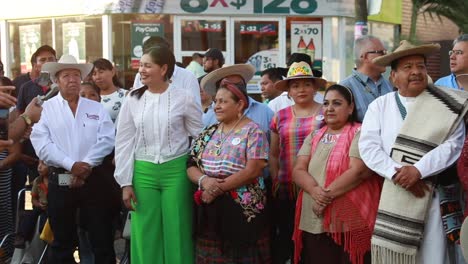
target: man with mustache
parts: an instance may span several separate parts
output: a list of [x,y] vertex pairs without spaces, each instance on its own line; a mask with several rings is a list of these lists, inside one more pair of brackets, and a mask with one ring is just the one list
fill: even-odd
[[459,157],[465,136],[465,127],[462,119],[467,110],[464,105],[468,97],[465,93],[450,89],[445,89],[428,84],[426,65],[426,56],[440,49],[440,44],[431,44],[416,46],[403,40],[393,53],[379,57],[373,60],[376,65],[391,66],[391,77],[398,90],[379,97],[370,104],[363,121],[359,143],[360,154],[366,165],[385,179],[380,200],[376,223],[372,238],[372,263],[446,263],[447,245],[458,241],[460,227],[455,224],[461,216],[445,203],[447,195],[456,176],[445,172]]

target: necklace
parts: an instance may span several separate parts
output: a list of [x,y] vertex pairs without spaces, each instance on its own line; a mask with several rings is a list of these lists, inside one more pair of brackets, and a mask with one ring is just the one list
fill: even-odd
[[219,136],[219,139],[215,144],[216,151],[215,152],[216,155],[219,156],[221,152],[221,148],[224,143],[226,140],[244,117],[244,114],[242,117],[238,119],[238,120],[234,125],[228,132],[223,139],[223,135],[222,131],[224,127],[224,123],[221,125],[223,126],[218,129]]

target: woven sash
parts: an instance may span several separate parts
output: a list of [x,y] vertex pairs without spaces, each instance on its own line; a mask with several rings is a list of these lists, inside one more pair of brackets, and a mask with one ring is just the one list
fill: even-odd
[[[432,201],[433,183],[427,182],[430,189],[423,198],[417,198],[412,194],[389,180],[385,180],[382,191],[374,232],[372,238],[372,263],[376,264],[383,263],[416,263],[416,255],[424,234],[424,225],[428,209]],[[403,165],[411,165],[417,162],[427,153],[441,144],[452,134],[459,124],[467,110],[467,94],[451,89],[444,89],[429,85],[426,90],[417,97],[412,109],[407,115],[390,154],[393,160]]]

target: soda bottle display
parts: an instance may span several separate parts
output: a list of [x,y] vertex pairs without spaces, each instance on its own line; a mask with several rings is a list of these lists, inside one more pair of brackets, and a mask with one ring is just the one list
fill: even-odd
[[313,38],[311,38],[306,48],[306,54],[310,56],[311,58],[312,63],[314,62],[315,58],[315,47],[314,43]]
[[300,53],[305,53],[306,51],[306,44],[303,38],[303,36],[300,36],[300,40],[297,46],[297,52]]

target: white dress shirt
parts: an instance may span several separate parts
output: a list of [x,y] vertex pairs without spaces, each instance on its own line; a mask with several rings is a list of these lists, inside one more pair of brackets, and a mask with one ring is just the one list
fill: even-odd
[[[201,110],[201,106],[200,87],[198,81],[194,74],[188,70],[175,65],[173,74],[171,78],[171,82],[173,89],[181,89],[185,90],[190,91],[192,95],[195,99],[195,101]],[[140,88],[144,86],[141,82],[140,72],[138,72],[135,76],[133,87],[133,89]]]
[[115,133],[115,127],[108,113],[100,103],[81,97],[78,100],[78,105],[74,116],[68,104],[68,102],[59,94],[43,104],[43,110],[39,122],[34,125],[30,138],[33,146],[39,159],[43,160],[47,165],[65,169],[71,171],[72,167],[75,162],[85,162],[94,167],[101,164],[104,157],[111,153],[114,147]]
[[[363,121],[359,143],[359,148],[362,159],[369,168],[390,181],[396,172],[395,167],[399,168],[403,166],[396,162],[390,157],[390,153],[399,132],[403,124],[403,120],[399,111],[395,98],[394,91],[376,99],[370,104]],[[426,154],[417,162],[413,165],[419,170],[423,178],[437,174],[451,165],[457,160],[461,152],[465,136],[465,131],[463,121],[454,132],[441,144]],[[408,98],[398,95],[407,112],[414,111],[411,106],[415,98]]]
[[115,156],[116,169],[114,175],[117,181],[122,187],[132,185],[134,162],[135,160],[146,161],[158,164],[166,162],[182,156],[188,153],[189,143],[188,136],[197,137],[203,127],[202,120],[202,112],[200,107],[196,104],[192,95],[189,91],[181,89],[174,89],[172,83],[164,93],[153,93],[148,90],[146,90],[140,99],[130,93],[127,98],[120,112],[118,119]]
[[[359,142],[359,150],[362,159],[369,168],[390,181],[396,172],[395,167],[399,168],[403,166],[394,161],[390,156],[391,149],[403,124],[403,120],[399,111],[394,94],[396,92],[391,92],[376,99],[369,106],[364,118],[361,130],[361,136]],[[416,263],[447,263],[446,246],[447,243],[443,227],[440,210],[439,194],[435,190],[428,212],[425,222],[424,233],[422,241],[416,257]],[[420,171],[422,178],[432,176],[442,171],[451,165],[458,159],[464,142],[465,134],[464,125],[462,121],[455,131],[441,144],[427,153],[417,162],[413,165]],[[405,107],[408,114],[412,111],[418,111],[418,109],[413,109],[415,98],[409,98],[398,95],[400,100]]]

